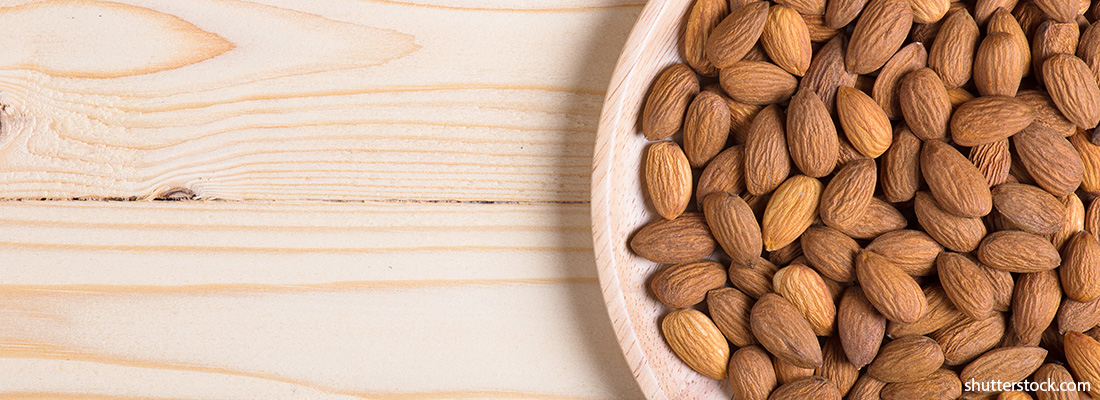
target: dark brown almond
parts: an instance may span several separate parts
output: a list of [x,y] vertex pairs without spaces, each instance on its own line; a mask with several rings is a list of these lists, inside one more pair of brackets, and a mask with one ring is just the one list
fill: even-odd
[[994,204],[1000,214],[1022,230],[1039,235],[1046,235],[1056,233],[1061,227],[1066,214],[1064,208],[1057,198],[1040,188],[1030,185],[1014,183],[1003,183],[992,190]]
[[707,223],[713,236],[729,256],[735,259],[742,260],[759,256],[763,246],[758,222],[749,205],[739,196],[727,193],[714,193],[703,200],[702,206]]
[[951,118],[951,125],[952,139],[956,144],[964,146],[974,146],[996,142],[1007,138],[1029,126],[1035,118],[1035,113],[1029,105],[1012,97],[998,96],[986,96],[971,100],[959,106]]
[[761,36],[767,18],[769,7],[768,3],[763,1],[754,1],[732,10],[711,32],[705,43],[705,51],[708,59],[715,67],[722,69],[730,66],[742,60]]
[[976,263],[965,256],[957,253],[944,252],[937,259],[937,269],[940,281],[946,293],[958,310],[974,320],[980,320],[988,317],[992,312],[994,297],[994,289],[992,284]]
[[795,262],[796,260],[803,264],[809,263],[803,256],[800,242],[797,240],[782,248],[769,252],[768,255],[769,260],[778,265],[787,265]]
[[948,125],[951,118],[952,109],[948,95],[943,83],[935,72],[928,68],[922,68],[909,73],[901,80],[897,90],[900,109],[908,126],[917,137],[923,140],[946,139]]
[[876,186],[877,172],[877,167],[874,161],[870,159],[863,159],[850,162],[842,167],[833,177],[822,193],[820,208],[820,215],[824,223],[831,227],[842,229],[852,226],[859,219],[863,216],[871,200]]
[[767,107],[756,116],[750,129],[745,148],[745,177],[746,187],[749,192],[756,195],[770,193],[782,183],[790,173],[790,158],[787,151],[786,135],[784,126],[785,117],[781,108],[773,105]]
[[949,89],[960,87],[966,84],[971,78],[973,62],[980,37],[979,27],[966,9],[962,8],[949,12],[943,20],[938,34],[929,51],[928,62],[929,66],[939,74],[945,85]]
[[926,312],[917,322],[910,324],[899,323],[891,321],[887,326],[887,334],[891,337],[899,337],[911,335],[924,335],[932,333],[959,321],[964,321],[968,318],[957,310],[947,297],[943,288],[938,285],[931,285],[923,289],[923,293],[927,300],[928,307]]
[[898,382],[914,382],[927,377],[942,366],[944,360],[942,350],[937,342],[925,336],[914,335],[902,337],[885,344],[881,349],[875,360],[868,366],[868,373],[876,379],[887,383]]
[[753,259],[732,263],[730,268],[727,272],[732,285],[746,294],[754,298],[759,298],[765,294],[773,292],[773,288],[772,281],[775,273],[778,269],[773,263],[761,257],[758,257]]
[[1039,347],[1018,346],[1000,348],[990,351],[968,364],[960,373],[960,379],[964,382],[1001,382],[1012,383],[1021,381],[1033,373],[1041,365],[1047,354],[1047,350]]
[[905,323],[912,323],[917,321],[924,313],[927,306],[926,300],[920,287],[915,280],[901,269],[880,255],[864,250],[859,253],[856,258],[857,277],[868,299],[880,313],[890,320]]
[[651,281],[650,286],[657,299],[666,305],[675,308],[686,308],[702,302],[710,290],[722,287],[725,283],[727,278],[725,269],[722,265],[712,261],[701,261],[674,265],[665,268],[656,274]]
[[709,291],[706,296],[706,302],[711,319],[726,338],[737,347],[749,346],[756,342],[750,327],[750,313],[754,300],[737,289],[733,288],[721,288]]
[[959,217],[944,210],[932,195],[926,192],[917,192],[914,201],[914,208],[917,219],[923,229],[938,242],[948,249],[958,252],[970,252],[977,248],[982,239],[987,235],[986,227],[980,218]]
[[839,87],[850,87],[856,85],[857,75],[847,71],[844,65],[844,55],[846,51],[847,39],[845,35],[838,34],[815,53],[811,61],[810,67],[799,83],[800,88],[811,90],[819,95],[832,114],[835,109],[835,98]]
[[840,123],[849,142],[861,153],[870,158],[877,158],[889,148],[892,138],[892,128],[889,118],[877,103],[863,92],[850,87],[839,87],[837,94],[837,111]]
[[724,149],[730,132],[730,115],[725,102],[720,95],[707,91],[702,91],[693,101],[688,109],[684,124],[683,133],[684,152],[691,166],[695,168],[702,168]]
[[1020,231],[1000,231],[992,233],[982,240],[977,255],[981,262],[989,267],[1016,273],[1031,273],[1051,270],[1059,266],[1061,258],[1052,244],[1043,237]]
[[1083,166],[1080,156],[1067,139],[1047,127],[1036,124],[1032,124],[1012,137],[1012,141],[1017,154],[1030,177],[1034,179],[1036,184],[1056,196],[1063,196],[1074,192],[1080,185],[1083,175]]
[[903,125],[896,128],[891,146],[880,158],[881,166],[879,179],[884,196],[887,201],[895,203],[908,201],[913,198],[921,183],[921,175],[919,161],[921,142],[909,129]]
[[898,95],[898,85],[902,78],[912,72],[923,68],[927,63],[927,52],[922,43],[914,42],[903,47],[883,66],[875,80],[872,92],[872,96],[884,111],[890,119],[898,119],[902,117],[902,111],[900,107]]
[[985,37],[978,48],[974,62],[973,79],[979,93],[984,96],[1015,96],[1023,78],[1023,69],[1027,67],[1026,61],[1020,56],[1020,45],[1014,37],[1007,33],[992,32]]
[[1083,302],[1088,302],[1100,297],[1100,244],[1094,236],[1084,231],[1080,231],[1070,238],[1065,247],[1063,255],[1063,263],[1059,269],[1062,285],[1066,295],[1075,300]]
[[836,127],[832,120],[828,110],[819,96],[807,89],[801,89],[792,98],[788,107],[786,126],[787,141],[791,158],[798,169],[808,176],[818,178],[823,177],[831,173],[836,165],[839,152],[839,142]]
[[1034,38],[1036,32],[1040,24],[1049,19],[1032,1],[1019,1],[1016,6],[1011,10],[1014,17],[1019,23],[1027,38]]
[[700,0],[695,2],[685,23],[685,30],[681,44],[686,63],[694,69],[698,74],[706,76],[714,76],[718,75],[718,70],[709,60],[706,55],[705,45],[712,31],[729,13],[729,2],[725,0]]
[[1006,181],[1008,177],[1012,162],[1012,158],[1008,139],[1002,139],[1002,140],[972,147],[968,158],[978,169],[986,179],[987,183],[992,187],[1000,184]]
[[1080,129],[1093,129],[1100,121],[1100,89],[1097,85],[1097,79],[1084,61],[1070,54],[1057,54],[1048,58],[1043,64],[1043,78],[1052,99],[1062,113],[1069,120],[1075,123]]
[[735,194],[741,194],[744,190],[744,159],[743,146],[735,145],[718,154],[704,169],[699,179],[696,195],[696,199],[704,199],[711,194],[721,192]]
[[746,400],[767,400],[768,396],[778,385],[770,357],[760,346],[750,346],[741,348],[734,352],[730,360],[728,371],[729,382],[735,398]]
[[838,310],[838,334],[848,360],[854,365],[860,368],[872,362],[878,353],[886,327],[886,318],[875,309],[858,286],[854,286],[847,289],[841,298]]
[[642,117],[642,130],[646,138],[650,140],[660,140],[668,138],[680,130],[687,109],[691,101],[700,90],[699,84],[695,73],[686,64],[674,64],[663,71],[656,80],[647,98]]
[[855,223],[851,225],[838,230],[852,238],[859,239],[874,239],[886,233],[905,228],[908,222],[898,209],[885,201],[873,196],[862,218],[858,219]]
[[831,384],[835,385],[841,396],[846,395],[850,390],[859,376],[860,372],[858,367],[850,362],[845,354],[844,350],[838,337],[834,336],[828,339],[823,348],[823,365],[815,371],[815,375],[828,379]]
[[968,318],[957,321],[931,334],[931,337],[939,343],[944,353],[945,364],[950,366],[963,365],[973,360],[998,345],[1006,333],[1007,323],[1005,316],[1000,313],[994,313],[988,317],[977,321]]
[[772,61],[781,68],[795,76],[802,76],[808,68],[811,60],[812,52],[809,30],[805,21],[798,12],[791,8],[783,5],[775,5],[770,8],[760,40],[761,44]]
[[717,245],[709,230],[701,213],[686,213],[673,220],[659,220],[646,225],[635,234],[630,243],[631,248],[637,255],[654,262],[664,264],[676,264],[694,261],[705,257],[713,253]]
[[882,234],[867,245],[867,249],[881,255],[912,276],[927,276],[936,274],[936,268],[935,264],[938,256],[944,251],[943,247],[930,236],[922,231],[902,229]]
[[842,396],[834,384],[827,379],[820,377],[814,376],[805,378],[785,384],[779,387],[770,395],[769,400],[802,400],[806,399],[825,400],[841,400]]
[[659,215],[667,219],[674,219],[684,212],[691,200],[692,184],[692,174],[689,162],[680,147],[675,142],[667,141],[650,144],[647,152],[644,171],[647,196]]
[[856,241],[835,229],[823,226],[809,227],[800,238],[802,248],[806,256],[815,269],[824,276],[830,279],[841,282],[850,282],[855,280],[854,258],[861,248]]
[[1012,306],[1012,325],[1014,338],[1018,344],[1031,345],[1038,345],[1042,334],[1051,324],[1057,314],[1062,295],[1057,272],[1051,270],[1033,273],[1022,274],[1017,280]]
[[910,400],[915,399],[938,400],[953,400],[962,395],[962,383],[955,372],[945,369],[939,369],[919,381],[892,383],[885,385],[881,391],[881,400]]
[[759,299],[752,309],[751,314],[751,325],[754,335],[767,350],[778,358],[802,368],[816,368],[821,366],[823,357],[815,335],[809,325],[798,310],[787,300],[776,294],[766,294]]
[[982,217],[992,210],[992,200],[990,190],[984,177],[978,169],[972,164],[957,150],[943,141],[931,140],[925,142],[921,152],[921,165],[923,176],[941,208],[954,215],[962,217]]
[[1087,208],[1084,222],[1085,230],[1095,237],[1100,237],[1100,202],[1094,200],[1090,202],[1089,207]]
[[864,8],[855,25],[845,59],[845,66],[849,72],[857,74],[866,74],[881,68],[901,46],[904,42],[913,21],[913,14],[911,8],[905,0],[870,0]]

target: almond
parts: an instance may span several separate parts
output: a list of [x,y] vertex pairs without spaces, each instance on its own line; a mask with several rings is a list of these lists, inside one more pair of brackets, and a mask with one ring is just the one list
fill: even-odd
[[855,19],[865,7],[867,0],[835,0],[826,2],[826,11],[824,15],[826,26],[835,29],[840,29],[845,27]]
[[731,134],[736,144],[744,144],[752,121],[762,108],[761,106],[740,102],[732,99],[725,95],[720,86],[716,86],[715,91],[720,92],[726,103],[731,119]]
[[927,300],[927,312],[917,321],[910,324],[899,323],[891,321],[887,326],[887,334],[892,337],[899,337],[911,335],[923,335],[935,332],[954,323],[967,320],[967,317],[957,310],[947,297],[943,288],[938,285],[931,285],[922,291]]
[[1015,96],[1023,77],[1023,69],[1027,67],[1024,60],[1020,55],[1019,44],[1016,39],[1007,33],[994,32],[987,35],[978,48],[974,62],[973,78],[979,93],[984,96]]
[[987,183],[992,187],[1000,184],[1006,181],[1008,177],[1012,162],[1012,156],[1010,150],[1008,138],[1002,140],[976,146],[972,147],[968,158],[978,169],[986,179]]
[[1086,213],[1084,224],[1085,224],[1085,230],[1095,237],[1100,236],[1100,203],[1095,200],[1091,201]]
[[843,233],[855,239],[874,239],[886,233],[905,228],[908,222],[904,216],[894,207],[890,204],[874,196],[870,202],[862,218],[858,219],[854,224],[838,229]]
[[1062,301],[1056,316],[1058,333],[1062,334],[1073,331],[1080,332],[1086,331],[1095,327],[1100,323],[1100,298],[1094,299],[1087,302],[1076,301],[1071,298],[1067,298]]
[[1028,127],[1035,118],[1035,113],[1032,108],[1025,103],[1012,97],[998,96],[987,96],[977,98],[964,103],[956,110],[951,119],[952,138],[956,144],[964,146],[974,146],[996,142],[1007,138]]
[[685,24],[685,31],[682,42],[682,47],[686,63],[700,75],[709,76],[714,76],[718,75],[718,70],[709,60],[706,55],[705,45],[712,31],[729,13],[729,3],[725,0],[699,0],[695,3]]
[[870,0],[864,8],[855,25],[845,59],[845,65],[848,71],[855,74],[866,74],[874,71],[882,67],[904,42],[913,21],[913,15],[909,4],[902,0]]
[[1012,306],[1013,313],[1012,320],[1013,334],[1017,343],[1029,345],[1038,345],[1042,334],[1051,324],[1057,314],[1062,295],[1057,272],[1052,270],[1020,275],[1017,281]]
[[696,199],[704,199],[711,194],[721,192],[735,194],[741,194],[744,190],[744,157],[743,146],[735,145],[719,153],[704,169],[699,179],[696,191]]
[[881,108],[866,94],[856,89],[848,87],[839,87],[837,94],[837,107],[840,123],[850,143],[861,153],[871,158],[876,158],[887,150],[891,143],[892,137],[892,129],[889,119]]
[[815,334],[819,336],[830,336],[835,328],[836,314],[836,308],[831,296],[822,278],[813,270],[803,265],[793,264],[777,271],[773,278],[773,286],[776,292],[781,295],[797,308],[808,323]]
[[[1024,32],[1020,24],[1016,19],[1009,11],[1012,7],[995,9],[990,16],[986,28],[988,33],[1004,33],[1010,35],[1015,43],[1015,48],[1018,60],[1013,62],[1020,70],[1017,75],[1021,77],[1029,76],[1031,69],[1031,52],[1028,37]],[[977,17],[982,14],[981,6],[984,4],[997,3],[998,0],[991,1],[979,1],[978,6]],[[978,18],[979,26],[986,24],[984,19]]]
[[880,393],[886,384],[885,382],[882,382],[875,379],[868,374],[863,374],[856,382],[850,391],[847,398],[849,400],[880,400]]
[[821,226],[807,228],[801,237],[801,246],[806,256],[817,271],[827,278],[841,282],[850,282],[855,280],[854,258],[861,248],[855,240],[832,228]]
[[712,261],[700,261],[696,262],[674,265],[666,268],[657,273],[651,281],[651,289],[659,301],[673,308],[683,308],[692,306],[701,302],[706,298],[708,291],[722,287],[727,280],[725,269],[722,265]]
[[708,292],[706,296],[706,302],[710,316],[716,326],[726,339],[738,347],[748,346],[757,342],[752,335],[750,324],[750,313],[754,300],[737,289],[733,288],[720,288]]
[[1005,316],[1000,313],[994,313],[986,318],[977,320],[968,319],[962,319],[932,333],[931,337],[939,343],[944,353],[945,364],[951,366],[966,364],[997,346],[1006,333],[1007,322]]
[[839,152],[839,142],[835,125],[832,120],[826,107],[818,95],[806,89],[800,89],[792,98],[788,107],[786,126],[787,141],[791,157],[796,167],[806,175],[817,178],[823,177],[831,173],[836,165]]
[[1100,120],[1100,89],[1097,85],[1097,78],[1082,60],[1072,55],[1066,54],[1057,54],[1048,58],[1043,64],[1043,78],[1052,99],[1062,113],[1081,129],[1090,129],[1096,127]]
[[691,167],[684,153],[676,143],[666,141],[655,143],[649,146],[645,166],[646,187],[651,201],[658,214],[667,219],[674,219],[684,212],[691,199],[692,186],[692,178]]
[[876,379],[887,383],[896,382],[914,382],[927,377],[941,367],[944,360],[942,350],[937,342],[927,337],[915,335],[898,338],[884,345],[876,358],[868,368],[868,373]]
[[885,233],[873,240],[866,248],[882,256],[912,276],[927,276],[935,274],[937,257],[944,251],[943,247],[927,234],[921,231],[903,229]]
[[763,31],[769,8],[768,3],[763,1],[753,1],[731,11],[711,32],[705,43],[705,52],[710,62],[719,69],[725,69],[743,59],[760,37]]
[[1100,297],[1100,245],[1095,236],[1081,230],[1070,238],[1065,247],[1062,266],[1059,270],[1062,284],[1066,295],[1075,300],[1083,302],[1088,302]]
[[948,95],[943,83],[935,72],[928,68],[922,68],[909,73],[901,80],[897,90],[900,108],[907,124],[914,134],[923,140],[945,139],[952,110]]
[[787,265],[797,261],[804,264],[808,262],[803,256],[800,241],[795,241],[782,248],[769,252],[768,257],[770,261],[779,265]]
[[1042,363],[1047,354],[1047,350],[1037,347],[1020,346],[1000,348],[990,351],[968,364],[960,373],[961,382],[991,382],[995,381],[1011,383],[1021,381],[1034,372]]
[[1056,20],[1062,22],[1073,22],[1078,13],[1076,12],[1077,4],[1077,0],[1033,0],[1033,3],[1039,7],[1047,15]]
[[1012,273],[988,267],[983,264],[979,264],[980,269],[983,271],[994,287],[994,300],[993,309],[996,311],[1005,312],[1010,310],[1012,298],[1014,293],[1015,283]]
[[1075,193],[1059,198],[1059,202],[1062,204],[1064,217],[1061,229],[1052,236],[1052,244],[1060,251],[1064,250],[1065,244],[1070,238],[1078,232],[1084,230],[1084,223],[1085,211],[1084,206],[1079,197]]
[[776,374],[778,384],[782,385],[799,380],[804,378],[813,376],[815,372],[815,368],[802,368],[789,363],[780,358],[773,357],[773,368]]
[[702,204],[707,223],[714,237],[728,255],[735,259],[746,259],[759,256],[762,248],[762,242],[759,225],[749,205],[741,197],[728,193],[714,193],[704,199]]
[[1027,38],[1034,38],[1040,24],[1049,18],[1032,1],[1020,1],[1012,10],[1012,14],[1019,23]]
[[1046,235],[1055,233],[1061,228],[1064,217],[1064,208],[1057,198],[1042,189],[1030,185],[1014,183],[1003,183],[992,190],[994,204],[1000,214],[1022,230],[1039,235]]
[[731,284],[735,287],[751,297],[758,298],[765,294],[773,292],[773,288],[772,283],[774,275],[778,269],[773,263],[761,257],[756,257],[748,260],[734,261],[731,265],[728,274]]
[[1080,400],[1078,392],[1074,388],[1076,382],[1070,373],[1064,366],[1056,364],[1048,363],[1041,366],[1034,374],[1033,381],[1041,383],[1050,382],[1049,387],[1063,389],[1058,391],[1037,391],[1036,394],[1039,400]]
[[942,141],[932,140],[925,142],[920,155],[923,176],[941,208],[954,215],[962,217],[980,217],[990,213],[992,206],[991,193],[984,177],[979,170],[954,148]]
[[1070,369],[1074,374],[1078,381],[1088,382],[1091,388],[1090,394],[1094,397],[1100,397],[1100,342],[1086,335],[1076,332],[1070,332],[1065,335],[1065,346],[1066,358]]
[[940,400],[953,400],[962,395],[962,383],[955,372],[945,369],[938,369],[923,379],[911,382],[890,383],[884,386],[881,392],[881,400],[908,400],[917,399]]
[[[985,26],[990,20],[997,10],[1006,10],[1010,11],[1017,5],[1017,0],[977,0],[974,5],[974,11],[973,16],[979,26]],[[1007,14],[1011,17],[1011,13]]]
[[839,33],[839,30],[826,26],[824,16],[822,15],[818,15],[800,14],[806,24],[809,32],[810,41],[814,43],[824,43],[829,41]]
[[881,166],[879,179],[885,199],[890,202],[904,202],[913,198],[921,183],[921,175],[919,163],[919,157],[921,142],[907,127],[901,126],[895,130],[891,146],[880,158]]
[[933,196],[925,192],[917,192],[914,201],[914,208],[917,219],[921,226],[929,235],[946,248],[958,252],[970,252],[977,248],[982,239],[986,236],[986,228],[983,222],[978,218],[960,217],[944,211]]
[[970,80],[973,62],[980,35],[978,26],[967,10],[963,8],[949,12],[943,20],[942,25],[929,51],[928,62],[929,66],[938,73],[947,88],[951,89],[963,86]]
[[1100,81],[1100,25],[1095,24],[1091,24],[1080,36],[1076,55],[1089,66],[1098,81]]
[[815,376],[805,378],[785,384],[777,388],[770,396],[768,400],[801,400],[806,399],[829,400],[840,400],[842,397],[836,386],[827,379]]
[[864,250],[859,253],[856,258],[857,277],[868,299],[880,313],[890,320],[905,323],[912,323],[917,321],[925,312],[927,305],[926,300],[921,289],[915,280],[898,267],[880,255]]
[[841,298],[838,310],[838,331],[840,340],[848,359],[854,365],[860,368],[872,362],[879,351],[886,325],[886,319],[872,305],[858,286],[854,286],[847,289]]
[[944,0],[909,0],[913,15],[913,22],[920,24],[934,23],[941,20],[949,10],[950,6],[950,1]]
[[1023,165],[1036,184],[1056,196],[1062,196],[1067,195],[1075,191],[1082,181],[1083,169],[1081,158],[1069,141],[1053,130],[1037,124],[1033,124],[1011,138]]
[[827,341],[823,348],[823,365],[815,371],[815,375],[826,379],[837,388],[838,392],[842,396],[846,395],[850,390],[859,376],[859,368],[851,363],[846,356],[841,344],[838,338],[834,336]]
[[1046,271],[1056,268],[1061,262],[1061,258],[1050,242],[1039,236],[1021,231],[1002,231],[992,233],[982,240],[977,255],[981,262],[989,267],[1016,273],[1028,273]]
[[890,119],[897,119],[902,117],[898,95],[898,84],[906,75],[924,67],[927,62],[927,53],[925,47],[920,42],[914,42],[901,48],[882,68],[875,80],[871,95],[884,111]]
[[720,95],[707,91],[702,91],[693,101],[688,109],[684,123],[683,134],[684,152],[691,166],[697,168],[702,168],[724,149],[730,132],[730,118],[728,109],[725,102]]
[[937,259],[937,269],[940,281],[948,297],[956,307],[960,311],[972,319],[979,320],[986,318],[992,313],[994,294],[994,289],[992,284],[976,263],[964,256],[956,253],[942,253]]
[[769,10],[760,41],[768,55],[775,64],[795,76],[803,76],[810,64],[812,53],[809,30],[805,22],[798,12],[791,8],[781,5],[774,5]]
[[702,313],[693,309],[679,309],[665,316],[661,324],[662,332],[667,342],[675,354],[690,367],[701,374],[716,379],[725,379],[730,355],[730,350],[725,339],[712,322]]
[[732,99],[749,104],[764,105],[782,102],[790,98],[797,88],[798,82],[796,78],[774,64],[757,61],[742,61],[721,70],[720,81],[722,87]]
[[821,366],[823,357],[815,335],[810,326],[803,318],[795,306],[781,296],[774,294],[766,294],[759,299],[752,309],[751,318],[752,331],[763,347],[778,358],[801,368],[816,368]]
[[1044,82],[1043,64],[1050,57],[1057,54],[1075,54],[1079,39],[1079,29],[1076,23],[1061,23],[1054,21],[1046,21],[1039,24],[1035,32],[1032,36],[1032,68],[1035,77],[1040,83]]
[[713,253],[717,245],[708,228],[701,213],[686,213],[675,219],[655,221],[645,226],[637,232],[631,240],[630,247],[637,255],[654,262],[664,264],[674,264],[690,262],[703,258]]
[[762,232],[765,249],[771,251],[784,247],[794,241],[812,224],[818,213],[818,204],[824,187],[819,180],[802,175],[798,175],[790,178],[776,189],[768,203],[762,222]]
[[730,360],[728,371],[729,381],[735,398],[746,400],[767,400],[768,396],[777,386],[776,375],[771,360],[766,352],[758,346],[750,346],[741,348],[734,352]]
[[1070,143],[1076,150],[1082,161],[1082,180],[1080,188],[1089,193],[1095,195],[1100,195],[1100,147],[1090,142],[1088,136],[1084,131],[1079,131],[1069,138]]
[[690,102],[700,90],[699,84],[695,74],[686,64],[674,64],[662,72],[655,82],[649,94],[643,111],[642,122],[642,130],[648,140],[660,140],[668,138],[681,129],[685,113]]
[[847,39],[843,34],[838,34],[828,42],[814,55],[809,68],[799,84],[800,88],[811,90],[819,95],[831,113],[835,110],[835,100],[838,88],[846,86],[852,87],[856,84],[857,75],[851,73],[846,70],[844,64],[844,55],[846,51]]
[[822,194],[820,208],[820,215],[824,223],[829,226],[842,229],[852,225],[863,216],[870,202],[876,186],[877,170],[875,162],[869,159],[863,159],[850,162],[842,167],[834,176]]
[[793,9],[802,14],[809,15],[822,15],[825,13],[826,5],[826,0],[784,0],[776,2]]
[[777,106],[772,105],[767,107],[756,116],[750,129],[745,147],[745,177],[746,187],[750,193],[758,195],[771,192],[785,180],[790,172],[790,158],[788,154],[784,126],[785,117],[782,110]]

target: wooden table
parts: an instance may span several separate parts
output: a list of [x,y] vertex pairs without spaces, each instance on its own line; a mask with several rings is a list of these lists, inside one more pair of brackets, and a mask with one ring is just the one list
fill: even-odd
[[589,224],[589,173],[598,114],[611,71],[643,0],[162,0],[72,1],[0,0],[0,199],[0,239],[0,399],[440,399],[444,398],[601,399],[641,397],[616,344],[596,279]]

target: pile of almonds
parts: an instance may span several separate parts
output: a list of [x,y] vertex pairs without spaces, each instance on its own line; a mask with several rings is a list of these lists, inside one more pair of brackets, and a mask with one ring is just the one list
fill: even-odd
[[[660,218],[642,227],[629,242],[635,254],[664,266],[649,280],[654,297],[671,309],[659,321],[668,346],[691,368],[714,379],[728,379],[736,399],[1100,399],[1100,147],[1100,22],[1100,6],[1077,0],[779,0],[696,0],[682,32],[683,64],[671,65],[658,76],[647,97],[640,125],[650,143],[643,166],[647,198]],[[964,382],[1088,382],[1092,392],[963,392]]]

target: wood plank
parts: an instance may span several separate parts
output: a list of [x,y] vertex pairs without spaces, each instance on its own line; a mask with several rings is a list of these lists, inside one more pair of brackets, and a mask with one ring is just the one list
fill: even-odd
[[234,398],[377,399],[509,398],[524,399],[609,399],[641,397],[616,344],[595,278],[585,205],[426,204],[361,202],[284,204],[221,202],[23,202],[0,202],[0,252],[6,255],[0,281],[0,399],[229,399]]
[[100,1],[12,0],[0,9],[0,41],[6,44],[0,56],[0,198],[155,197],[182,191],[204,199],[321,200],[403,199],[435,200],[588,201],[591,150],[600,106],[610,73],[643,0],[489,1],[361,0],[291,1],[138,0]]

